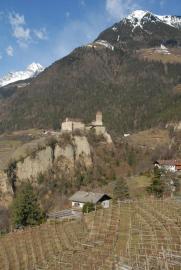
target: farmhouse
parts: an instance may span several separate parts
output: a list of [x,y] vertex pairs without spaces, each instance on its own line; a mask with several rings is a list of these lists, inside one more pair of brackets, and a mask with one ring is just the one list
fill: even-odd
[[82,191],[78,191],[72,196],[68,199],[72,202],[72,207],[75,208],[83,208],[84,204],[88,202],[95,204],[95,205],[100,204],[101,204],[103,208],[109,208],[111,197],[106,194],[102,193],[97,193]]
[[161,169],[172,172],[181,172],[181,160],[158,160],[156,161],[155,161],[154,165]]

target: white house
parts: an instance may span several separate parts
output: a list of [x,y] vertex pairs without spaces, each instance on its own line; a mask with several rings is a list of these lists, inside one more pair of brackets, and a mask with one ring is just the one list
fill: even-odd
[[103,208],[109,208],[111,197],[106,194],[102,193],[97,193],[82,191],[77,191],[74,195],[69,198],[69,199],[72,203],[72,208],[76,208],[80,209],[83,208],[84,204],[88,202],[95,204],[95,205],[100,204],[101,204]]
[[154,165],[161,169],[162,169],[166,171],[174,172],[178,172],[180,171],[181,173],[181,160],[158,160],[154,162]]

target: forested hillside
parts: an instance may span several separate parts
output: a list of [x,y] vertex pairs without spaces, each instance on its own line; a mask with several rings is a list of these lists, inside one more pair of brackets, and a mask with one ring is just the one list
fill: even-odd
[[[28,85],[20,88],[12,85],[8,87],[0,89],[0,131],[12,129],[24,129],[33,127],[42,128],[59,128],[62,120],[66,117],[79,117],[88,122],[92,119],[97,110],[102,110],[104,117],[104,122],[109,129],[116,133],[122,133],[144,129],[159,125],[163,126],[170,121],[177,121],[181,119],[181,98],[180,91],[176,91],[181,83],[181,64],[176,61],[167,62],[158,60],[143,59],[139,56],[138,49],[150,48],[164,44],[170,48],[177,48],[177,51],[181,50],[180,46],[181,42],[181,32],[180,28],[173,27],[160,21],[148,13],[142,20],[142,26],[136,28],[132,26],[131,20],[125,19],[119,23],[101,33],[97,40],[104,39],[104,42],[99,43],[94,42],[88,46],[84,46],[76,49],[69,55],[51,65]],[[164,58],[164,50],[162,56],[160,59]],[[168,51],[170,58],[172,54]]]

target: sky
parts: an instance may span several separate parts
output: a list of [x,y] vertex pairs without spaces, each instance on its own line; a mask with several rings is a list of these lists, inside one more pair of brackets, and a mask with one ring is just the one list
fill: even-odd
[[33,62],[39,63],[45,67],[68,54],[75,48],[93,41],[98,35],[102,31],[113,24],[119,21],[134,10],[139,9],[147,10],[160,15],[181,15],[181,0],[92,0],[0,0],[0,78],[8,72],[23,70]]

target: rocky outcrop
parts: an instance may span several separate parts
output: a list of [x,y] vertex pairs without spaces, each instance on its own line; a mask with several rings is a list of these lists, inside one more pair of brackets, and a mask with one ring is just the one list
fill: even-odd
[[53,166],[53,151],[51,147],[49,146],[44,149],[39,151],[38,151],[31,156],[26,157],[24,160],[17,162],[16,167],[16,173],[17,181],[22,181],[26,179],[30,179],[35,180],[36,177],[41,173],[43,173]]
[[91,166],[92,165],[91,152],[90,146],[86,137],[84,136],[74,136],[75,152],[75,160],[83,159],[86,166],[87,167]]
[[65,146],[60,146],[58,143],[55,147],[54,156],[56,162],[60,157],[62,157],[68,160],[68,162],[69,160],[71,164],[74,164],[74,150],[72,145],[70,144],[69,144]]
[[0,171],[0,193],[12,193],[12,189],[8,180],[7,174],[3,171]]
[[73,145],[69,144],[65,145],[65,146],[57,144],[55,147],[54,156],[54,162],[61,172],[65,173],[63,174],[73,175],[75,162],[74,159],[74,149]]
[[[42,145],[36,148],[34,144],[32,150],[27,156],[25,156],[20,158],[20,155],[16,155],[18,158],[11,163],[12,165],[7,168],[7,175],[4,173],[4,177],[9,178],[8,183],[12,183],[13,190],[22,182],[26,181],[28,178],[33,183],[37,183],[37,179],[39,175],[47,172],[47,171],[55,166],[58,166],[59,170],[63,172],[69,172],[72,174],[74,170],[76,165],[75,163],[80,160],[82,165],[83,163],[86,168],[92,166],[91,151],[89,143],[86,136],[80,136],[76,136],[70,137],[70,140],[66,143],[64,142],[62,137],[52,145],[50,144],[46,146]],[[2,183],[2,192],[7,192],[8,188],[3,177]],[[24,145],[25,150],[27,145]]]
[[5,172],[0,170],[0,206],[2,206],[6,207],[11,203],[13,194],[13,190],[6,173]]

